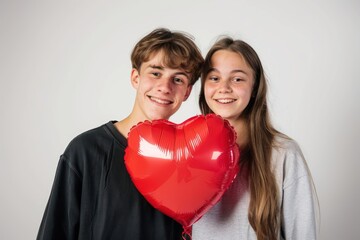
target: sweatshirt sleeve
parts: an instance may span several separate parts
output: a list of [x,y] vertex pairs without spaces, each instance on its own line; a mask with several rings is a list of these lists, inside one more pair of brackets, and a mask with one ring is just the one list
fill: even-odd
[[63,154],[60,159],[57,168],[55,178],[50,195],[42,220],[36,240],[55,239],[77,239],[79,230],[79,212],[81,193],[81,179],[79,174],[66,159]]
[[318,229],[317,217],[318,209],[316,193],[311,175],[301,151],[297,144],[294,151],[288,152],[285,163],[285,172],[283,188],[282,217],[281,231],[284,239],[301,240],[305,239],[308,240],[313,240],[317,239]]

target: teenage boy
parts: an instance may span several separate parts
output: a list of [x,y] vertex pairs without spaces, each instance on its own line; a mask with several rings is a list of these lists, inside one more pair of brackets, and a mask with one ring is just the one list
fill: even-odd
[[75,239],[88,240],[92,239],[151,240],[162,240],[181,239],[182,229],[181,225],[152,207],[135,188],[124,165],[124,155],[127,144],[126,137],[132,126],[142,121],[160,119],[169,119],[189,96],[193,85],[199,77],[203,60],[201,53],[189,36],[183,33],[170,31],[166,29],[156,29],[136,43],[131,56],[132,65],[131,78],[131,84],[136,90],[136,96],[132,111],[126,118],[118,122],[112,121],[78,136],[70,142],[64,153],[60,158],[50,197],[42,220],[37,239]]

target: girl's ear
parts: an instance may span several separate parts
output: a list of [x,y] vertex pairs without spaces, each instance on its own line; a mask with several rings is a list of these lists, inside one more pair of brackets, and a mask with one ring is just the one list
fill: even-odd
[[131,72],[131,82],[132,86],[136,89],[138,88],[139,80],[139,71],[137,69],[133,68]]

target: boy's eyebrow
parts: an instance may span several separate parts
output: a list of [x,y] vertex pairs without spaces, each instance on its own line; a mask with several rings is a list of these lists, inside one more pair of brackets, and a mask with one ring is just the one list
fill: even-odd
[[[185,71],[180,71],[173,73],[176,75],[183,75],[190,79],[190,73],[189,73]],[[152,64],[154,65],[149,65],[148,67],[153,69],[164,70],[165,68],[164,66],[156,65]]]
[[164,69],[164,67],[160,65],[149,65],[148,67],[150,68],[162,70]]
[[190,73],[184,72],[186,71],[182,71],[180,72],[176,72],[175,75],[183,75],[189,79],[190,79]]

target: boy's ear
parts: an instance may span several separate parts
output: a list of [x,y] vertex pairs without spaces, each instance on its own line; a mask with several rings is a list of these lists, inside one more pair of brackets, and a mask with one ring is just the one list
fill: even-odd
[[133,68],[131,72],[131,83],[134,88],[137,89],[139,82],[139,73],[137,69]]
[[186,101],[191,93],[192,87],[192,85],[189,85],[187,88],[184,98],[183,102],[184,101]]

